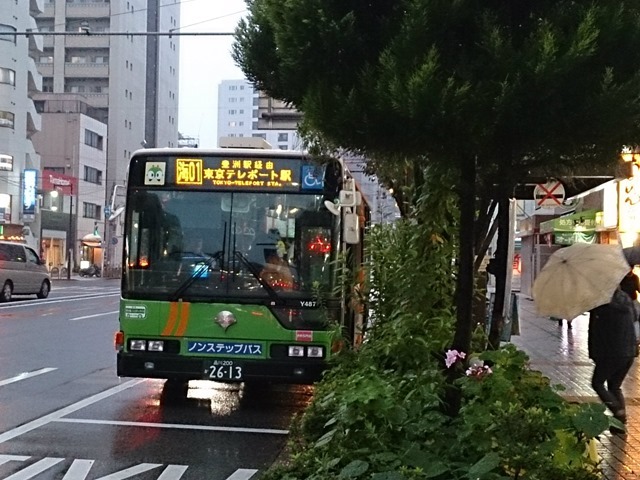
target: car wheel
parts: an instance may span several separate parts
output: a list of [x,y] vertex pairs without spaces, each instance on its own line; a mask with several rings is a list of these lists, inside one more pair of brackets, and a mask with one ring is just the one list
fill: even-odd
[[39,291],[36,296],[41,299],[47,298],[49,294],[50,290],[50,286],[49,282],[45,280],[46,281],[43,281]]
[[13,287],[11,283],[8,280],[3,286],[1,291],[0,292],[0,301],[4,302],[8,302],[11,300],[12,296]]

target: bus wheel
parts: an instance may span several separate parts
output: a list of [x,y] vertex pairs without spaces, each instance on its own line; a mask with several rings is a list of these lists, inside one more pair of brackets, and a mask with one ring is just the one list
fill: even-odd
[[173,400],[184,399],[187,397],[188,389],[188,381],[174,378],[166,379],[163,389],[162,394],[165,400]]

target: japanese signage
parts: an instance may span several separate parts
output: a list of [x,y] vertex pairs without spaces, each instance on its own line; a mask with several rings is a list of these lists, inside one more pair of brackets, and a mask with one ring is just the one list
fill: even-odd
[[640,172],[638,172],[638,167],[634,164],[633,177],[629,179],[621,180],[619,184],[619,232],[636,232],[640,231]]
[[26,220],[33,220],[35,213],[37,197],[37,170],[33,169],[24,169],[23,186],[23,218]]
[[175,183],[179,185],[200,185],[223,186],[258,187],[262,188],[267,187],[280,188],[292,185],[294,181],[292,169],[276,164],[272,159],[216,159],[205,166],[203,159],[187,158],[176,158]]
[[201,340],[197,341],[188,341],[188,353],[213,354],[218,354],[228,356],[262,356],[263,352],[263,348],[262,344],[258,343],[228,342],[221,342],[205,340]]

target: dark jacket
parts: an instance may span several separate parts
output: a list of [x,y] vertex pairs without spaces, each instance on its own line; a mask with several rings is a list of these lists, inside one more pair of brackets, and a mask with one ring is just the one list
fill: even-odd
[[589,357],[593,359],[607,357],[634,357],[636,352],[636,346],[634,326],[635,315],[631,298],[624,292],[619,287],[614,294],[611,302],[596,308],[590,311],[588,338],[588,347]]

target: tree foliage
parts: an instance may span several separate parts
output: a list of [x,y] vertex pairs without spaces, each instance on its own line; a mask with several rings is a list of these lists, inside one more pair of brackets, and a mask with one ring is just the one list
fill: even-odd
[[401,174],[404,158],[416,173],[416,161],[443,165],[456,175],[454,186],[460,198],[459,270],[456,301],[458,321],[453,346],[466,351],[470,343],[475,233],[476,192],[488,192],[504,204],[516,183],[534,170],[539,174],[553,174],[581,165],[613,165],[622,145],[636,142],[640,132],[640,3],[636,0],[331,0],[248,0],[249,15],[237,28],[233,56],[250,80],[269,95],[290,102],[303,113],[307,127],[337,146],[374,156],[380,162],[394,162],[393,172]]

